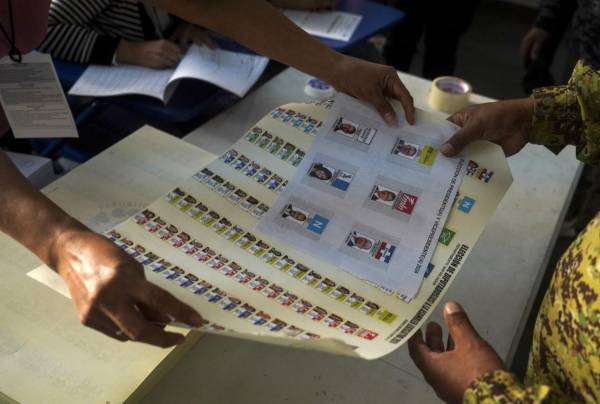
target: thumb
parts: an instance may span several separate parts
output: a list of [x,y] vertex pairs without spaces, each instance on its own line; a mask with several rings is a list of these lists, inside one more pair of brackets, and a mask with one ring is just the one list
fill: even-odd
[[532,43],[531,37],[527,34],[523,39],[520,48],[520,55],[523,63],[526,67],[531,57],[530,56],[530,55]]
[[450,336],[456,346],[460,346],[462,342],[475,339],[480,339],[479,335],[473,327],[464,309],[458,303],[451,301],[446,304],[444,311],[444,319]]
[[[441,147],[441,152],[447,157],[453,157],[459,153],[470,143],[478,139],[479,137],[479,133],[475,127],[467,124],[461,128],[445,143]],[[449,120],[454,123],[460,125],[467,122],[465,117],[464,119],[462,114],[458,113],[450,117]]]

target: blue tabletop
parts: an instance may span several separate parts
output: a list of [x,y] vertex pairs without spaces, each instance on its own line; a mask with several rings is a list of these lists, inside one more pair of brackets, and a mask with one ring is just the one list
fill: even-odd
[[401,21],[405,15],[403,12],[395,8],[383,5],[372,1],[358,0],[341,0],[337,7],[338,10],[362,15],[363,17],[356,30],[348,42],[322,38],[317,38],[323,43],[332,48],[342,52],[349,49],[356,44],[361,42]]

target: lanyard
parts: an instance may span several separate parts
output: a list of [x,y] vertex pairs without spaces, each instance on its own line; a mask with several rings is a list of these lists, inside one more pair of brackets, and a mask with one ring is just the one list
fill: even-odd
[[14,26],[13,10],[12,5],[12,0],[8,0],[9,13],[10,29],[11,35],[9,35],[3,24],[0,23],[0,30],[9,44],[10,46],[9,52],[9,56],[12,61],[17,63],[21,63],[22,59],[22,55],[20,51],[16,46],[16,38]]

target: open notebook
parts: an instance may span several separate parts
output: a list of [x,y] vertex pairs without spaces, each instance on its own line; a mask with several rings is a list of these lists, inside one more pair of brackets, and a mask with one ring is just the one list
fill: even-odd
[[259,78],[267,66],[269,59],[265,57],[218,49],[214,50],[196,45],[192,45],[176,68],[159,70],[140,66],[128,65],[108,66],[90,65],[69,91],[69,95],[91,96],[95,97],[134,94],[146,95],[160,100],[167,104],[182,79],[197,79],[213,84],[237,95],[243,97]]
[[[234,160],[224,156],[197,170],[196,174],[172,187],[171,191],[105,234],[144,266],[148,279],[167,290],[199,311],[208,322],[201,331],[287,346],[314,349],[369,359],[379,358],[397,349],[424,323],[457,274],[512,180],[504,155],[499,147],[488,143],[473,144],[466,153],[467,171],[418,293],[410,302],[403,301],[399,296],[368,283],[330,263],[305,253],[282,240],[266,237],[255,230],[259,217],[275,203],[287,179],[292,178],[314,139],[315,133],[327,118],[329,103],[314,104],[288,104],[276,109],[248,130],[232,148],[239,152]],[[268,169],[271,175],[263,180],[262,169]],[[248,175],[248,167],[253,166],[254,175]]]

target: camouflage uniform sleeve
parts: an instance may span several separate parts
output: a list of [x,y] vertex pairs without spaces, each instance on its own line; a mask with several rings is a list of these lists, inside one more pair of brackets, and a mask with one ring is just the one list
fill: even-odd
[[512,373],[504,371],[495,371],[484,375],[477,378],[465,392],[463,398],[463,403],[468,404],[484,403],[488,404],[521,403],[525,404],[534,403],[543,403],[548,402],[551,398],[551,391],[549,387],[544,385],[523,386]]
[[584,162],[592,163],[600,161],[600,72],[595,70],[581,60],[577,64],[567,85],[541,88],[534,90],[533,95],[535,105],[531,131],[529,137],[529,142],[547,146],[554,151],[559,151],[566,145],[575,145],[577,149],[577,157]]

